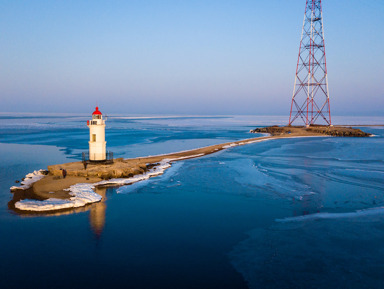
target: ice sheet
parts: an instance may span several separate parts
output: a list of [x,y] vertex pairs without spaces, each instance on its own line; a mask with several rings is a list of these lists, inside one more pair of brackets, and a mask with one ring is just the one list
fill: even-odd
[[358,210],[353,212],[339,213],[328,213],[326,212],[313,214],[294,217],[289,217],[282,219],[278,219],[275,221],[283,223],[290,222],[298,222],[307,220],[328,219],[354,218],[364,216],[380,215],[384,215],[384,207],[374,207],[376,208],[371,208],[362,210]]

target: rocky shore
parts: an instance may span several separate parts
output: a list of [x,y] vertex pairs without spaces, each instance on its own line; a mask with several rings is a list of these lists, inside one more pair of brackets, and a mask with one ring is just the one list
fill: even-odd
[[[37,171],[17,186],[12,187],[11,191],[14,195],[13,200],[9,202],[9,208],[19,212],[38,211],[51,211],[77,208],[93,202],[99,202],[102,198],[94,192],[100,187],[122,185],[128,185],[163,173],[164,170],[171,166],[171,162],[199,157],[214,153],[227,148],[273,139],[299,137],[329,136],[346,137],[367,137],[371,135],[358,129],[347,127],[312,126],[308,127],[287,126],[283,127],[275,126],[259,128],[249,131],[253,133],[266,133],[270,136],[258,137],[226,143],[180,152],[162,155],[130,159],[115,159],[113,163],[92,163],[85,165],[81,162],[75,162],[48,166],[48,170],[44,175],[41,171]],[[63,170],[67,173],[64,177]]]
[[[14,194],[13,200],[9,202],[9,208],[21,213],[26,213],[30,211],[51,212],[56,210],[71,209],[94,202],[100,201],[92,193],[100,187],[127,185],[150,178],[150,177],[162,174],[164,170],[171,166],[172,162],[199,157],[213,153],[232,147],[265,140],[277,137],[267,136],[237,141],[169,154],[130,159],[115,159],[113,163],[90,163],[85,166],[81,161],[48,166],[48,171],[41,177],[41,171],[35,171],[36,174],[27,183],[12,187],[10,191]],[[64,178],[63,170],[67,173]]]
[[340,137],[368,137],[372,135],[361,130],[350,127],[334,126],[327,126],[313,125],[308,127],[300,126],[273,126],[258,128],[251,130],[251,133],[266,133],[270,134],[274,136],[281,135],[299,134],[303,135],[320,135]]
[[146,172],[157,164],[148,163],[144,162],[139,159],[135,159],[125,160],[122,158],[117,158],[119,159],[114,159],[113,163],[109,164],[97,163],[88,163],[85,169],[83,162],[75,162],[48,166],[49,175],[61,177],[62,175],[62,170],[65,169],[68,176],[91,178],[109,179],[114,178],[125,178],[132,177],[135,175],[142,174]]

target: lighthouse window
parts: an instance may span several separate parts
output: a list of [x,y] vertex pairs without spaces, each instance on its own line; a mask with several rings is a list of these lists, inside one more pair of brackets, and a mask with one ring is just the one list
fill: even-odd
[[92,134],[92,142],[96,142],[96,134]]
[[93,115],[92,118],[95,119],[101,119],[101,115]]

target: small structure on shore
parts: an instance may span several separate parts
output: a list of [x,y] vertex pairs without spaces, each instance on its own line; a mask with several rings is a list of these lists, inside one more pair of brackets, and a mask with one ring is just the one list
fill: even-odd
[[105,121],[102,114],[99,110],[97,106],[95,110],[92,114],[92,119],[87,121],[87,125],[89,129],[90,135],[89,146],[89,150],[88,154],[83,152],[83,162],[102,162],[113,161],[113,154],[106,151],[105,130]]

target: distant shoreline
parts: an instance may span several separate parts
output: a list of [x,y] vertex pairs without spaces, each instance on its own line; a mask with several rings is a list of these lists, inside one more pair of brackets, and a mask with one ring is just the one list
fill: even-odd
[[334,125],[334,127],[384,127],[384,124],[373,124],[369,125],[365,124],[366,125]]

